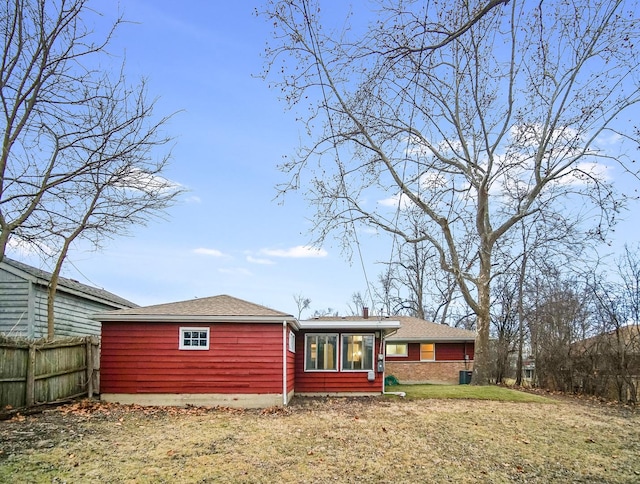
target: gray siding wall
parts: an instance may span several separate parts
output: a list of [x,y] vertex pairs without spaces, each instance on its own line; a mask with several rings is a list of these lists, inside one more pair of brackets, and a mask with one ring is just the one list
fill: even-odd
[[[101,331],[101,322],[90,319],[92,315],[114,309],[113,307],[63,292],[58,291],[56,297],[54,305],[55,319],[55,333],[56,337],[100,335]],[[47,337],[47,295],[46,288],[38,286],[35,299],[35,328],[33,338]]]
[[[8,272],[0,270],[0,333],[13,337],[42,338],[47,336],[47,287],[31,283],[27,280]],[[100,335],[101,329],[101,323],[90,319],[92,315],[114,309],[114,307],[67,293],[63,291],[58,291],[55,302],[55,337]]]
[[29,302],[30,282],[26,280],[7,272],[0,270],[0,332],[7,335],[25,337],[30,335],[28,334],[31,324],[29,310]]

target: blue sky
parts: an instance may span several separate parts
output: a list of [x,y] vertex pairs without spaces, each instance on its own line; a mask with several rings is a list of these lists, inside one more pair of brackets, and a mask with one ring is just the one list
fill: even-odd
[[[120,3],[110,0],[97,0],[96,9],[105,13],[105,24],[114,19],[119,9],[131,23],[120,27],[110,48],[115,66],[125,57],[126,71],[131,81],[141,76],[147,77],[150,97],[157,97],[156,116],[176,113],[165,128],[175,139],[172,163],[166,176],[189,190],[168,213],[166,220],[151,221],[147,227],[135,228],[130,236],[107,241],[104,251],[77,250],[71,253],[63,275],[109,290],[142,306],[221,294],[227,294],[297,315],[294,294],[311,298],[311,310],[333,308],[345,314],[354,292],[366,292],[367,280],[374,285],[391,251],[390,239],[360,234],[363,264],[356,251],[353,263],[346,259],[337,242],[329,241],[321,250],[304,250],[311,240],[309,218],[313,212],[300,194],[289,195],[282,205],[275,200],[277,184],[286,180],[276,168],[284,155],[292,155],[304,136],[293,112],[287,112],[277,93],[258,77],[263,67],[262,53],[271,31],[266,19],[253,15],[258,2],[131,0]],[[629,220],[618,228],[615,247],[638,240],[630,212]]]
[[[277,184],[286,179],[277,169],[283,155],[293,154],[301,136],[298,123],[260,76],[263,66],[261,55],[270,32],[266,19],[254,16],[255,2],[172,2],[161,0],[126,0],[119,7],[131,24],[121,26],[110,48],[116,64],[124,55],[129,78],[147,77],[150,97],[158,97],[156,115],[178,112],[167,125],[168,133],[176,137],[168,177],[189,190],[177,205],[169,211],[167,221],[155,221],[132,232],[132,236],[109,241],[103,252],[73,252],[63,274],[103,288],[143,305],[223,294],[228,294],[298,315],[293,296],[298,293],[312,299],[312,309],[336,308],[345,313],[353,292],[366,290],[365,275],[359,262],[352,265],[342,255],[338,246],[329,245],[318,251],[303,249],[310,241],[308,216],[312,213],[300,195],[289,196],[282,204],[275,200]],[[117,13],[117,2],[104,0],[95,4],[108,20]],[[381,269],[374,261],[389,258],[389,253],[367,259],[367,277],[374,279]]]

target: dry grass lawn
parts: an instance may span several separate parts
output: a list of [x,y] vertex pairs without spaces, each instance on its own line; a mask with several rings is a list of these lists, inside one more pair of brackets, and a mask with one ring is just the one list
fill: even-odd
[[381,398],[335,399],[295,399],[289,408],[260,410],[144,408],[86,401],[53,409],[41,414],[0,423],[0,482],[111,482],[134,483],[179,482],[283,482],[287,483],[346,482],[534,482],[623,483],[640,482],[640,414],[632,409],[575,402],[525,403],[467,400],[409,400]]

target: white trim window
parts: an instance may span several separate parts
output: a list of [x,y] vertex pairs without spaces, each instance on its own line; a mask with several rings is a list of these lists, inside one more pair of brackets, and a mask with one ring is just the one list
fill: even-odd
[[435,361],[435,343],[422,343],[420,346],[420,361]]
[[210,327],[180,327],[180,333],[179,350],[209,350],[210,342]]
[[386,356],[395,357],[408,357],[408,343],[396,343],[386,342]]
[[342,334],[342,371],[366,371],[374,369],[374,358],[375,334]]
[[295,336],[296,336],[294,332],[290,330],[289,332],[288,343],[288,348],[289,352],[295,353],[296,351],[296,341]]
[[338,334],[305,334],[305,371],[337,371],[338,343]]

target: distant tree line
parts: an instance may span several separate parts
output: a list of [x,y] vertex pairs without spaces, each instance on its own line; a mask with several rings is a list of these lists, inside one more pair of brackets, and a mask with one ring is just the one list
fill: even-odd
[[[546,381],[548,372],[562,372],[558,381],[569,380],[573,370],[560,361],[545,363],[544,355],[559,357],[545,339],[566,348],[578,335],[567,331],[565,320],[584,321],[586,307],[572,299],[590,291],[565,281],[565,268],[581,260],[581,246],[605,239],[630,197],[610,174],[615,167],[627,180],[638,181],[639,174],[631,153],[637,148],[640,132],[632,121],[640,98],[639,10],[637,0],[542,2],[489,0],[355,2],[330,9],[317,0],[269,0],[261,12],[274,32],[265,51],[265,78],[297,116],[308,135],[280,167],[286,179],[278,187],[282,196],[299,189],[314,209],[313,237],[318,245],[331,236],[348,249],[360,243],[359,234],[365,231],[392,238],[393,256],[379,282],[379,303],[385,312],[407,312],[452,325],[474,325],[476,332],[473,384],[485,384],[505,377],[511,348],[505,342],[515,338],[520,356],[528,342],[540,358],[538,376]],[[532,324],[529,285],[538,280],[536,324]]]

